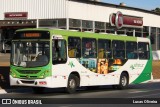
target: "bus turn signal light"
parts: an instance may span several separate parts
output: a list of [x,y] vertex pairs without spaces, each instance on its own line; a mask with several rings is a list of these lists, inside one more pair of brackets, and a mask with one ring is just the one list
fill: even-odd
[[39,85],[47,85],[47,82],[45,81],[41,81],[40,80]]

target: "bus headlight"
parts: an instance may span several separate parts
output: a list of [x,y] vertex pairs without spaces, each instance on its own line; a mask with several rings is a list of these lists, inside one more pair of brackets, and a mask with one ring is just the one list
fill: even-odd
[[10,71],[10,75],[14,78],[17,76],[11,69]]
[[44,78],[45,77],[45,73],[42,73],[40,76],[40,78]]
[[44,78],[48,75],[49,71],[50,70],[46,70],[38,77],[43,78]]
[[48,73],[50,71],[47,70],[44,72]]
[[40,75],[40,78],[44,78],[43,74],[41,77]]
[[14,79],[16,76],[16,74],[13,74]]

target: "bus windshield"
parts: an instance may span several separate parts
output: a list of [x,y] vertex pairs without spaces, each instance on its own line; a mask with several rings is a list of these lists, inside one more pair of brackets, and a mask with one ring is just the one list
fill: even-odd
[[11,64],[15,66],[26,67],[38,67],[47,65],[49,63],[50,55],[50,48],[49,41],[14,41],[12,44],[12,49],[11,60]]

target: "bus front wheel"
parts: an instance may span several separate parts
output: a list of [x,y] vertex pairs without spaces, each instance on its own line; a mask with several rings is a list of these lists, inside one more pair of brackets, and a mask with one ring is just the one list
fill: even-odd
[[71,93],[69,94],[75,93],[78,85],[78,80],[80,79],[76,76],[72,74],[69,76],[68,83],[66,88],[66,92]]

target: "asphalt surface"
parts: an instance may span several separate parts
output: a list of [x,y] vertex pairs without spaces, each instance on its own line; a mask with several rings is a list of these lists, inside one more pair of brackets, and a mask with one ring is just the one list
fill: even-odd
[[75,94],[69,94],[64,92],[64,89],[60,88],[61,89],[45,89],[45,92],[42,94],[34,94],[31,88],[26,87],[26,88],[18,88],[11,90],[13,91],[8,91],[8,93],[6,94],[0,94],[0,98],[160,98],[160,82],[155,82],[157,83],[146,83],[135,85],[129,85],[128,89],[122,90],[116,90],[111,88],[113,87],[109,86],[103,86],[98,89],[92,90],[94,89],[86,89],[85,87],[81,88],[79,88]]
[[[156,107],[160,106],[160,103],[158,104],[132,104],[132,105],[129,103],[133,103],[133,100],[145,99],[150,100],[150,99],[160,102],[160,86],[160,82],[157,82],[153,83],[146,83],[135,85],[129,85],[128,89],[122,90],[116,90],[111,88],[113,87],[109,86],[103,86],[98,89],[94,90],[87,90],[84,86],[83,88],[79,88],[75,94],[69,94],[64,92],[64,89],[46,89],[44,94],[34,94],[31,88],[23,88],[15,89],[11,91],[7,91],[9,92],[5,94],[0,94],[0,98],[15,99],[15,98],[26,99],[48,99],[49,97],[49,102],[48,104],[52,104],[53,102],[54,107],[83,107],[95,107],[99,106],[104,107],[108,106],[115,107],[135,107],[133,106],[140,107]],[[106,100],[111,100],[111,103],[108,101]],[[127,102],[127,101],[131,101],[132,102]],[[88,102],[88,103],[86,102],[87,100]],[[99,101],[102,100],[104,101]],[[48,105],[46,106],[49,107]],[[61,103],[62,101],[62,105]],[[124,105],[123,103],[124,101]]]

